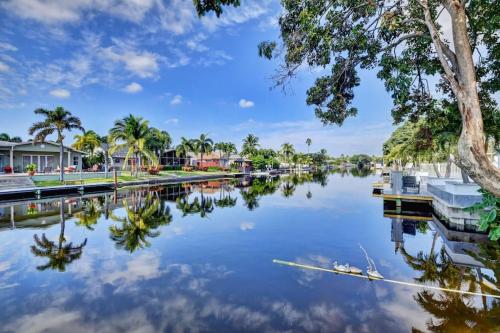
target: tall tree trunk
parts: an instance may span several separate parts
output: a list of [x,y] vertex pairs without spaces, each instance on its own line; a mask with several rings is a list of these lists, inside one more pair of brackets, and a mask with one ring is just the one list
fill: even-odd
[[60,144],[60,156],[59,160],[60,168],[60,174],[59,178],[62,183],[64,180],[64,151],[63,140],[61,139],[59,140]]
[[468,174],[467,173],[464,169],[461,168],[460,171],[461,169],[461,176],[464,184],[466,184],[470,183]]
[[[500,169],[496,168],[488,159],[485,148],[486,141],[483,128],[483,121],[477,89],[476,75],[467,28],[467,19],[464,6],[464,2],[456,0],[446,0],[444,4],[451,17],[455,55],[446,55],[452,65],[453,72],[445,76],[450,84],[457,101],[462,120],[462,131],[458,143],[458,153],[459,157],[457,162],[461,168],[465,170],[470,177],[484,189],[500,198]],[[441,50],[441,63],[445,59]],[[436,48],[442,49],[441,45]],[[431,35],[435,33],[431,30]]]

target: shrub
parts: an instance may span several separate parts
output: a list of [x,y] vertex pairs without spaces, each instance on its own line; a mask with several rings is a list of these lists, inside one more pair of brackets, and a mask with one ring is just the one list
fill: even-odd
[[206,172],[207,170],[208,172],[208,167],[202,166],[203,167],[198,167],[197,170]]
[[152,166],[148,168],[147,172],[151,175],[155,175],[159,174],[160,170],[160,167],[158,166]]
[[191,166],[183,166],[182,169],[182,171],[190,172],[193,171],[193,167]]
[[35,173],[37,169],[37,165],[32,163],[33,164],[28,164],[25,169],[27,173],[32,174],[34,174]]

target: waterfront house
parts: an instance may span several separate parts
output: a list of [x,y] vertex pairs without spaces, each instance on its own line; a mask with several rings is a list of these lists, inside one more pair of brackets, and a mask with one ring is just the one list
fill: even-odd
[[[36,143],[32,141],[16,143],[0,141],[0,173],[10,172],[11,168],[14,173],[24,173],[28,164],[33,164],[37,165],[37,173],[47,173],[54,172],[59,169],[60,144],[52,141],[40,142]],[[82,167],[82,157],[86,154],[70,147],[64,146],[63,165],[64,169],[70,167],[76,171],[80,171]]]

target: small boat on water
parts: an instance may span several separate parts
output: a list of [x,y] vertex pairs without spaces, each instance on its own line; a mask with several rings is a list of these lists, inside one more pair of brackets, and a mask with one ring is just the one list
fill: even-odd
[[360,247],[363,251],[364,252],[369,265],[367,268],[367,274],[370,279],[384,279],[384,277],[377,271],[375,263],[368,255],[365,249],[360,245],[359,244]]

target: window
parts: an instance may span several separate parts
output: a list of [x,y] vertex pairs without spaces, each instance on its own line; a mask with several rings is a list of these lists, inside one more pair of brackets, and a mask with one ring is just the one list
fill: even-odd
[[74,166],[78,166],[79,164],[79,156],[73,156],[73,164]]

